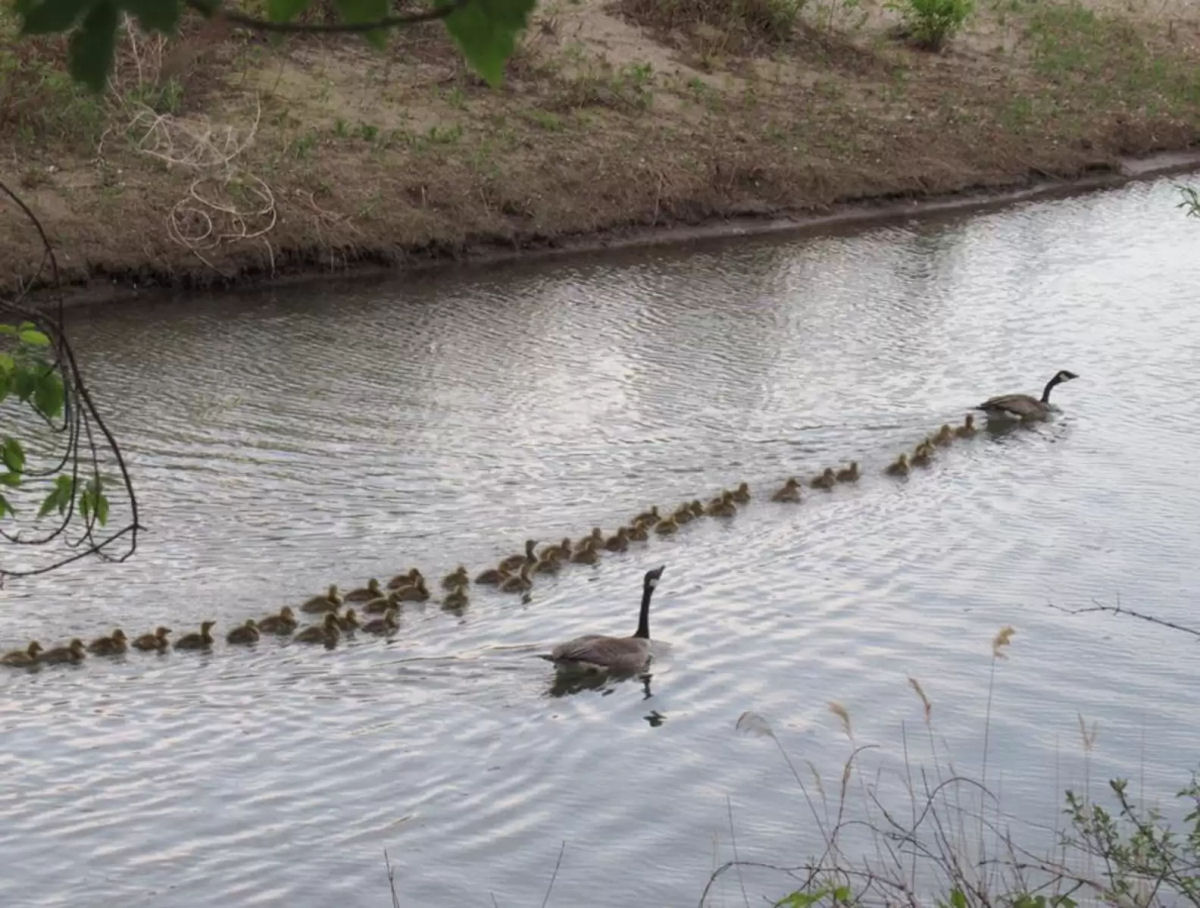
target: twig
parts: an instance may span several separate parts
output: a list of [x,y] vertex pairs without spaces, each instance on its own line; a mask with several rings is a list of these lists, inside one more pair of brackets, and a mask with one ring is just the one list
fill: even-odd
[[741,872],[740,859],[737,849],[732,810],[731,800],[728,794],[726,796],[730,836],[735,865],[737,870],[737,877],[746,908],[749,908],[749,903],[743,876]]
[[541,904],[541,908],[546,908],[560,867],[565,849],[565,839],[561,844],[560,849],[552,875],[549,882]]
[[322,34],[341,33],[360,33],[444,19],[467,4],[468,0],[459,0],[421,12],[390,16],[363,22],[345,22],[333,24],[288,22],[264,20],[231,10],[226,9],[213,0],[185,0],[187,5],[207,18],[221,18],[231,23],[261,32]]
[[1119,602],[1116,606],[1103,605],[1092,598],[1093,606],[1073,609],[1060,606],[1050,602],[1046,602],[1049,607],[1071,615],[1075,615],[1096,612],[1106,612],[1119,615],[1126,615],[1195,636],[1200,637],[1200,630],[1122,607]]
[[396,893],[394,871],[390,863],[386,847],[383,851],[385,859],[385,864],[391,895],[393,908],[400,908],[400,904],[397,892]]

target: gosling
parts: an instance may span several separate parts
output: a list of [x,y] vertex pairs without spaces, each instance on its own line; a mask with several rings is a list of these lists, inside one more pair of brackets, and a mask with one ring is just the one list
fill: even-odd
[[210,630],[217,622],[210,620],[202,622],[200,631],[187,634],[177,640],[174,645],[174,649],[209,649],[214,641]]
[[907,453],[901,453],[896,460],[886,467],[885,472],[887,475],[898,476],[904,476],[908,474],[910,470]]
[[781,488],[774,493],[771,500],[775,502],[788,502],[797,503],[801,501],[801,493],[799,481],[794,477],[789,477]]
[[974,416],[971,414],[966,414],[963,424],[955,429],[955,435],[960,438],[971,438],[978,432],[974,424]]
[[839,470],[836,474],[836,480],[839,482],[856,482],[860,477],[859,467],[857,461],[852,461],[849,466]]
[[278,614],[265,617],[257,622],[257,629],[262,633],[268,633],[284,635],[294,632],[298,623],[291,608],[285,605]]
[[38,641],[34,640],[30,642],[27,649],[12,651],[0,658],[0,665],[15,667],[33,667],[38,661],[38,656],[43,649]]
[[340,635],[340,630],[336,613],[326,613],[323,623],[318,625],[309,626],[296,635],[293,639],[297,642],[313,644],[322,644],[330,648],[337,645]]
[[127,637],[122,629],[116,628],[110,636],[97,638],[90,643],[87,648],[89,652],[99,655],[114,655],[126,652],[127,648]]
[[247,619],[244,624],[229,631],[226,636],[227,643],[233,645],[249,645],[258,642],[260,638],[260,633],[257,623],[254,619]]
[[167,636],[171,633],[171,629],[160,625],[154,632],[141,635],[133,641],[133,647],[143,651],[150,651],[165,652],[169,646]]
[[832,489],[837,480],[834,472],[832,468],[826,468],[821,474],[810,481],[811,488],[822,489],[828,491]]
[[85,657],[87,651],[81,639],[76,638],[71,640],[67,646],[53,648],[42,653],[38,658],[39,663],[59,664],[64,663],[80,663]]

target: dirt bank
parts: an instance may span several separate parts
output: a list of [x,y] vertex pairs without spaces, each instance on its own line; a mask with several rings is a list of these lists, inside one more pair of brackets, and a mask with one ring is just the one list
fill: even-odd
[[[80,95],[56,76],[56,46],[8,45],[23,57],[0,81],[0,172],[38,213],[56,244],[66,279],[83,290],[159,285],[192,286],[561,246],[735,219],[777,222],[873,203],[969,193],[1119,172],[1122,158],[1192,148],[1200,137],[1200,10],[1187,4],[1107,7],[983,0],[964,32],[940,55],[919,51],[893,36],[897,17],[880,7],[810,0],[789,36],[735,20],[714,24],[682,15],[689,5],[586,1],[543,4],[499,91],[488,89],[466,71],[437,25],[400,35],[383,56],[350,39],[271,44],[194,24],[174,43],[127,37],[113,91],[102,102]],[[37,240],[10,205],[0,206],[0,282],[11,288],[36,269]]]

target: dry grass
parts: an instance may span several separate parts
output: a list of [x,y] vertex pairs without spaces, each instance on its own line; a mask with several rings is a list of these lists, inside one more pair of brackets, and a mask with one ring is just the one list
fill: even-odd
[[[860,199],[911,197],[1022,183],[1031,174],[1073,175],[1112,163],[1117,156],[1189,146],[1200,133],[1198,19],[1153,20],[1040,5],[983,9],[946,53],[934,57],[889,40],[890,19],[876,8],[862,29],[817,28],[809,6],[787,36],[765,37],[755,6],[736,6],[745,42],[710,47],[704,60],[680,33],[724,33],[706,21],[732,8],[699,0],[647,7],[664,24],[645,28],[596,1],[543,7],[499,92],[481,86],[437,27],[405,32],[383,56],[348,38],[274,45],[190,25],[175,43],[125,42],[114,92],[98,103],[53,77],[62,60],[54,44],[13,44],[0,101],[0,157],[21,164],[23,187],[59,242],[68,280],[112,278],[181,284],[220,282],[250,275],[456,255],[476,249],[538,247],[597,232],[745,215],[802,213]],[[255,131],[236,161],[244,176],[223,187],[218,200],[226,225],[190,224],[201,232],[163,229],[181,200],[201,194],[196,168],[149,158],[135,123],[179,136]],[[0,216],[5,274],[15,274],[36,250]],[[1095,47],[1101,70],[1080,78],[1073,60]],[[244,216],[270,208],[270,234]],[[104,226],[115,221],[126,227],[118,236]],[[692,25],[668,28],[672,14]]]

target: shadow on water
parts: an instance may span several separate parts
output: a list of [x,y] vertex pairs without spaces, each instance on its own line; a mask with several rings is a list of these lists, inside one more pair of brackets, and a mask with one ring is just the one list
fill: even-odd
[[633,673],[621,674],[605,671],[565,670],[556,670],[552,678],[546,694],[550,697],[559,698],[589,691],[601,691],[603,696],[608,696],[615,692],[619,684],[636,678],[642,682],[643,701],[654,697],[651,688],[652,673]]

